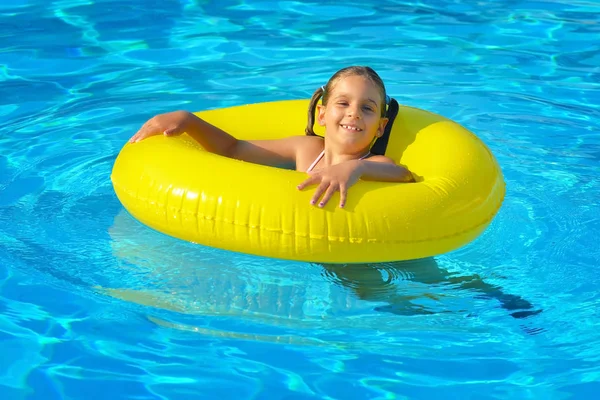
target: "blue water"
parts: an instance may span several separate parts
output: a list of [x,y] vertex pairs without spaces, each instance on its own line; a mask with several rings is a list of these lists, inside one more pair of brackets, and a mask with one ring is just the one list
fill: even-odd
[[[595,398],[600,389],[600,6],[596,0],[373,2],[220,1],[216,2],[128,0],[0,0],[0,363],[0,399],[8,399],[434,399],[578,399]],[[114,159],[127,139],[152,115],[177,109],[199,110],[256,102],[307,97],[337,69],[352,64],[370,64],[384,77],[390,93],[402,103],[449,116],[478,134],[494,152],[505,173],[508,194],[500,213],[480,239],[459,250],[427,261],[343,266],[288,262],[236,254],[186,243],[150,230],[129,217],[115,197],[109,178]]]

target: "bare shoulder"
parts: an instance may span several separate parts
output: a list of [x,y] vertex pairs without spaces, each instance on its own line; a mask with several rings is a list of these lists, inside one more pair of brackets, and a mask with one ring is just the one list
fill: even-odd
[[291,147],[296,150],[296,154],[301,155],[306,153],[311,154],[315,152],[318,153],[323,150],[324,142],[323,138],[316,136],[297,135],[299,136],[292,136],[282,139],[284,144]]
[[324,144],[324,140],[322,137],[318,136],[309,136],[305,135],[303,136],[299,136],[302,138],[303,142],[303,147],[304,147],[308,150],[312,150],[312,151],[316,150],[319,152],[323,150]]
[[296,156],[296,169],[299,171],[305,171],[324,149],[324,138],[317,136],[296,136]]

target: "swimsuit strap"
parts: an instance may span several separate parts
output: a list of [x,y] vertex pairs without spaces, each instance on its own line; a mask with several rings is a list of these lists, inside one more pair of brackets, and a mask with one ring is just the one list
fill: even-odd
[[[313,169],[317,164],[323,157],[325,152],[325,150],[323,150],[319,155],[313,162],[309,167],[306,172],[309,172],[313,170]],[[371,152],[369,151],[363,156],[358,160],[360,160],[364,159],[370,156],[371,154]]]
[[310,172],[323,157],[325,152],[325,150],[323,150],[319,155],[313,162],[309,167],[306,172]]

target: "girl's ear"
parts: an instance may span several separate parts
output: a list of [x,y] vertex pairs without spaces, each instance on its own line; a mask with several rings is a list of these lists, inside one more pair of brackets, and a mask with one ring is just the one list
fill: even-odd
[[381,118],[379,122],[379,125],[376,135],[378,138],[382,136],[385,131],[385,128],[389,120],[388,118]]
[[318,104],[317,107],[317,121],[320,126],[325,126],[325,106],[321,104]]

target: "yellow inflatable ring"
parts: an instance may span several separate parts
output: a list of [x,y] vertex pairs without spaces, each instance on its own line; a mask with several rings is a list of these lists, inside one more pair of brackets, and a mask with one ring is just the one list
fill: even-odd
[[[300,191],[295,187],[306,178],[306,173],[253,164],[216,155],[205,150],[186,134],[174,137],[155,136],[134,144],[126,144],[116,159],[111,177],[116,194],[126,209],[139,221],[163,233],[192,242],[233,251],[284,259],[318,262],[345,263],[394,261],[433,256],[456,249],[470,242],[483,232],[500,208],[506,191],[503,176],[495,158],[481,140],[459,124],[430,112],[402,105],[394,124],[386,154],[412,171],[419,182],[406,184],[360,181],[349,189],[346,206],[340,210],[338,194],[322,209],[308,204],[315,188]],[[265,139],[291,136],[303,133],[308,100],[293,100],[240,106],[200,112],[198,116],[241,139]]]

